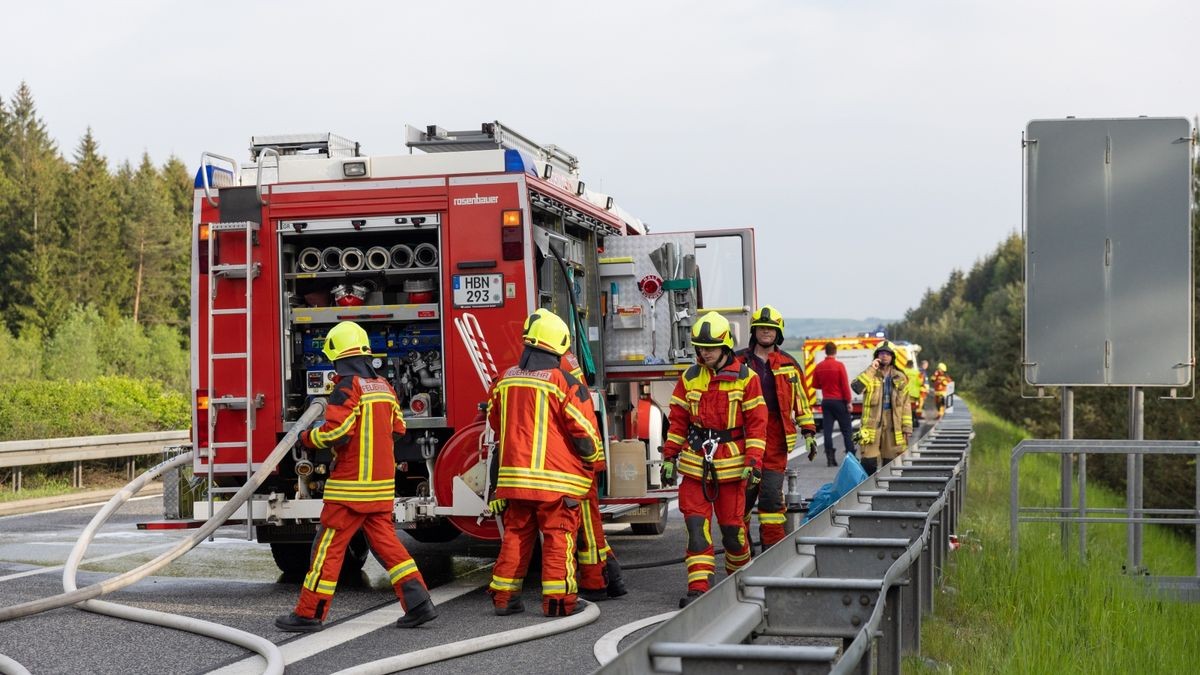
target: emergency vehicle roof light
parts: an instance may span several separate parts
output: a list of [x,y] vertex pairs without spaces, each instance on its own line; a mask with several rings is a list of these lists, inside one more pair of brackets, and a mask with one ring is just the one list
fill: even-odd
[[518,149],[510,148],[505,150],[505,173],[527,173],[531,175],[536,175],[536,169],[533,158]]

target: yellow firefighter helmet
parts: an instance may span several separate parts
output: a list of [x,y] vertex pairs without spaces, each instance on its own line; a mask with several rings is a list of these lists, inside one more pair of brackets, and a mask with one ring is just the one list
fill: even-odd
[[716,312],[709,312],[702,317],[693,325],[691,342],[696,347],[726,347],[730,349],[734,349],[734,342],[729,321]]
[[539,308],[528,317],[523,328],[522,339],[525,344],[560,356],[566,352],[570,345],[570,334],[567,324],[558,316],[545,308]]
[[772,328],[777,331],[776,335],[775,344],[780,346],[783,342],[784,320],[781,314],[773,307],[769,305],[764,305],[752,314],[750,326],[752,330],[759,327]]
[[330,361],[354,356],[371,355],[370,341],[368,335],[364,329],[356,323],[351,321],[342,321],[332,328],[327,334],[322,351]]

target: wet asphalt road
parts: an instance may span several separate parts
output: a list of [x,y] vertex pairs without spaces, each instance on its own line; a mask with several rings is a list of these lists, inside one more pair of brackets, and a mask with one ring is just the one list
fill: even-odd
[[[400,630],[391,625],[399,614],[383,569],[371,558],[358,584],[341,582],[325,632],[297,637],[274,629],[272,619],[293,607],[299,581],[280,578],[267,546],[244,540],[242,528],[227,527],[157,575],[104,599],[208,620],[255,633],[282,646],[290,674],[330,673],[359,664],[419,649],[548,621],[539,615],[540,597],[535,579],[527,583],[524,599],[531,611],[511,617],[494,617],[484,589],[499,545],[461,537],[447,544],[421,544],[402,534],[439,604],[440,617],[416,630]],[[71,607],[0,624],[0,653],[15,659],[34,673],[200,673],[228,667],[225,672],[260,672],[261,660],[238,647],[183,632],[95,615]],[[568,633],[419,668],[418,673],[465,673],[591,672],[598,665],[592,651],[597,639],[638,619],[674,610],[686,586],[682,561],[685,539],[681,515],[673,508],[666,532],[658,536],[633,535],[624,526],[610,526],[611,545],[629,569],[625,575],[630,594],[601,604],[598,621]],[[0,604],[6,606],[62,592],[61,563],[98,506],[0,518]],[[134,524],[161,516],[158,498],[132,502],[108,523],[89,551],[88,560],[102,559],[82,567],[80,587],[131,568],[156,556],[187,531],[139,532]],[[790,466],[800,469],[803,493],[808,496],[835,474],[820,452],[815,462],[794,458]]]

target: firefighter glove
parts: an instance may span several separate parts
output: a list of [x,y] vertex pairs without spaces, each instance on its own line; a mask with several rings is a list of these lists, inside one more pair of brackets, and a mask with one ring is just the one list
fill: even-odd
[[498,515],[506,509],[507,505],[507,499],[494,499],[488,502],[489,509],[493,515]]
[[742,480],[747,481],[747,486],[753,486],[758,484],[761,480],[762,474],[756,462],[749,465],[745,466],[742,475]]
[[805,436],[805,444],[807,448],[807,459],[812,462],[817,452],[817,443],[815,437],[810,435],[811,436]]
[[661,481],[664,486],[674,486],[676,482],[676,467],[673,460],[664,460],[660,471]]

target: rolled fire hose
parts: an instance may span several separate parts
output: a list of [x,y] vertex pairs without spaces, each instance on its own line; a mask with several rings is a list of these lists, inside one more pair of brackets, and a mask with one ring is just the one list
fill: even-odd
[[417,246],[413,253],[416,267],[433,267],[437,265],[438,261],[438,253],[437,248],[432,244],[428,243],[424,243]]
[[[283,456],[289,453],[300,433],[323,415],[326,403],[325,398],[317,398],[311,404],[244,485],[224,505],[220,510],[189,537],[154,559],[134,569],[117,576],[83,588],[54,596],[6,607],[0,609],[0,622],[31,615],[93,599],[131,585],[155,572],[181,556],[213,533],[245,502],[250,499],[257,488],[273,471]],[[122,496],[123,490],[101,511],[115,510],[116,506],[113,502]]]
[[340,258],[340,265],[343,270],[350,271],[360,271],[364,266],[365,262],[365,258],[362,250],[354,247],[349,247],[342,250]]
[[374,246],[367,250],[366,254],[365,263],[367,268],[373,270],[383,270],[387,268],[392,260],[388,249],[380,246]]
[[323,269],[329,271],[338,271],[340,268],[342,252],[340,248],[336,247],[328,247],[323,250],[321,254]]
[[396,269],[406,269],[412,266],[414,257],[414,253],[411,247],[403,244],[399,244],[392,247],[389,252],[391,266]]
[[300,251],[297,260],[297,265],[300,271],[310,273],[320,271],[322,266],[322,257],[320,249],[313,247],[309,247]]

